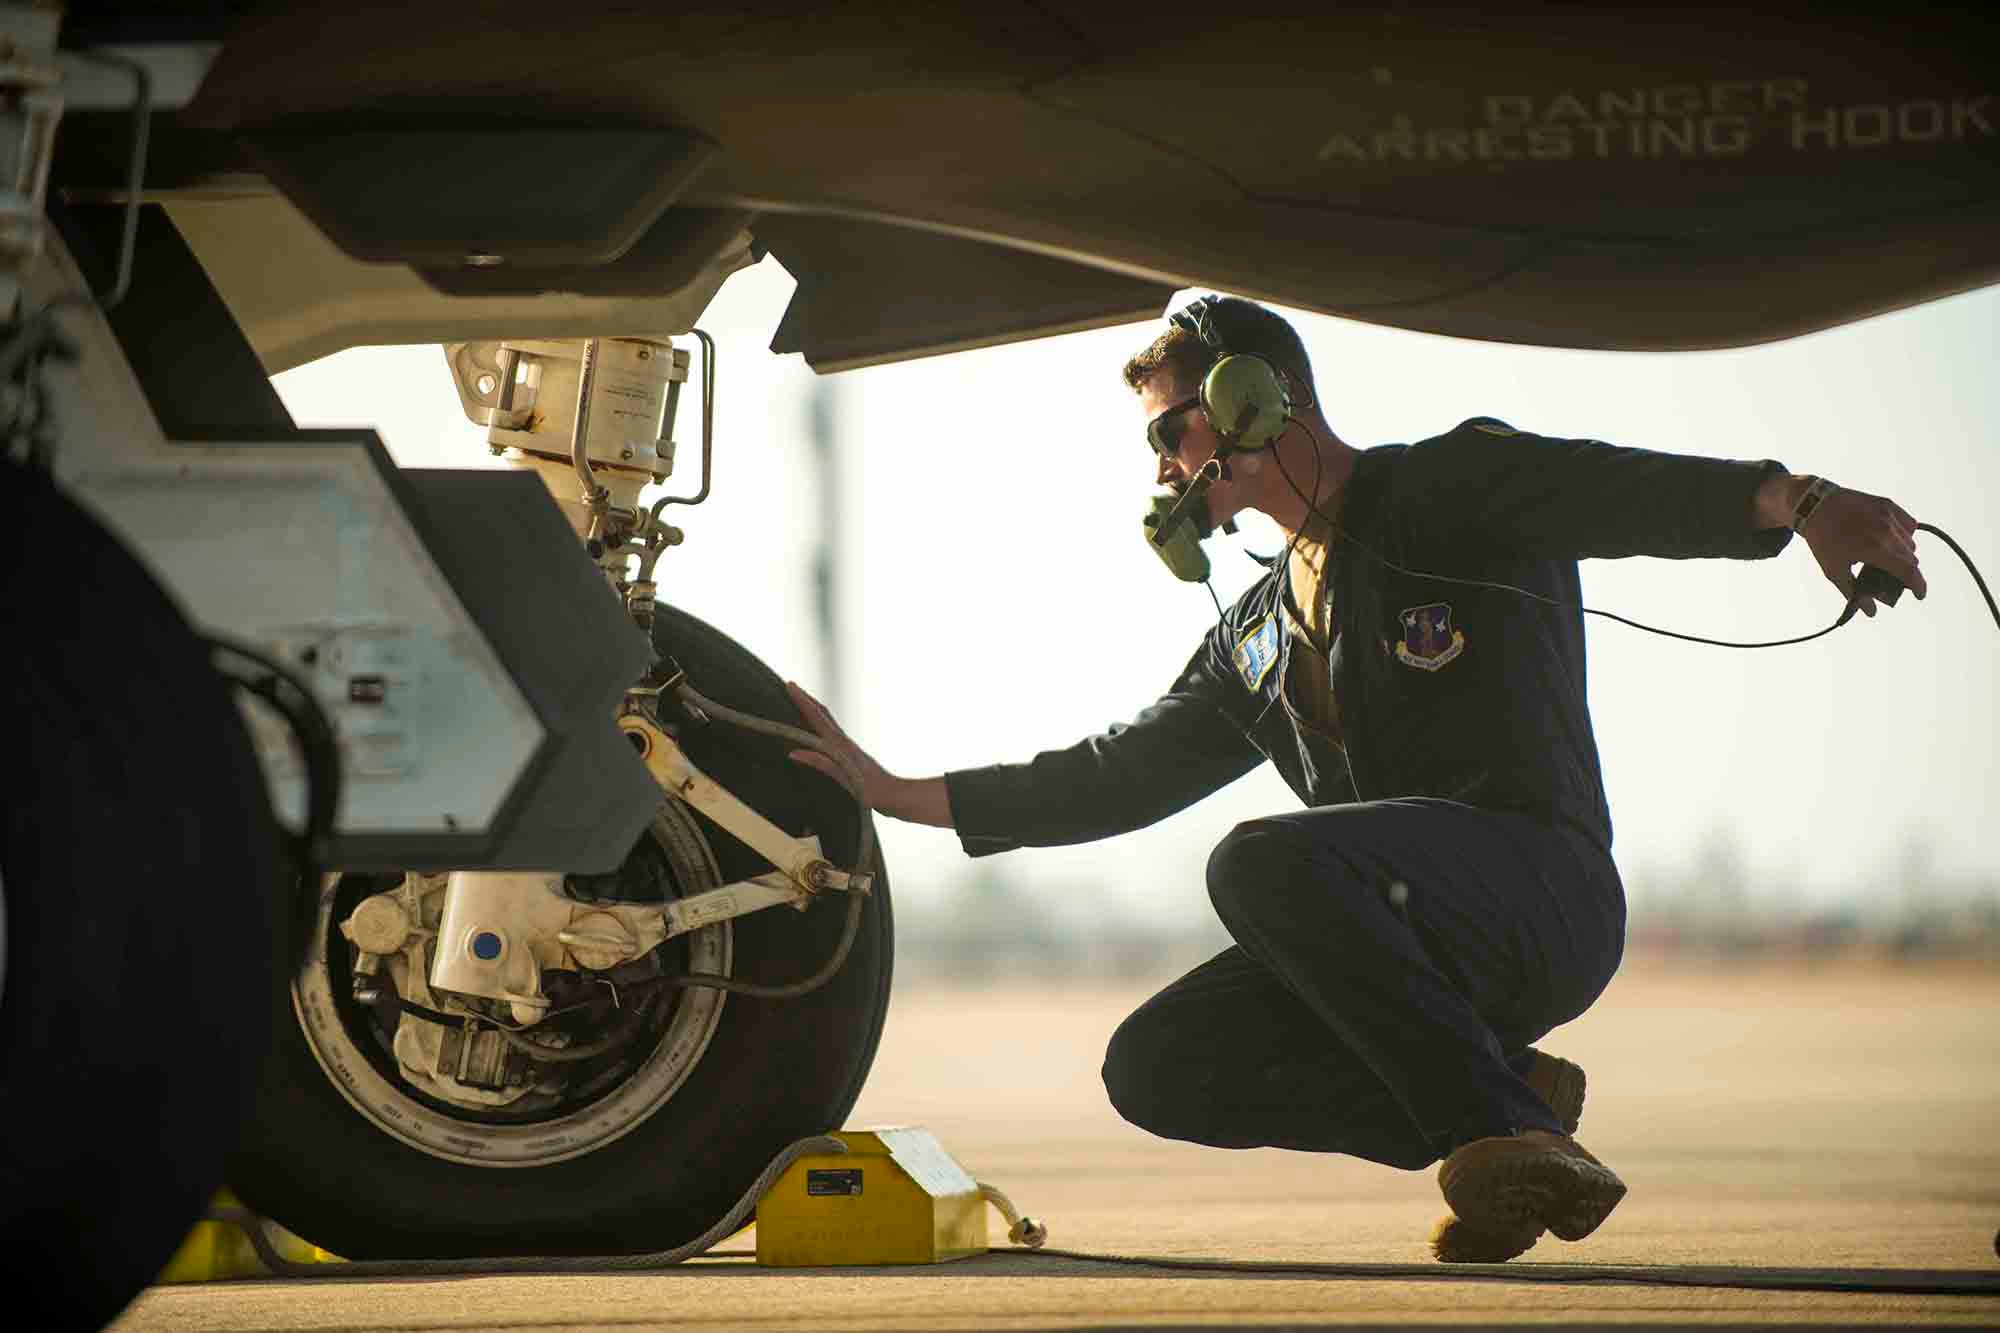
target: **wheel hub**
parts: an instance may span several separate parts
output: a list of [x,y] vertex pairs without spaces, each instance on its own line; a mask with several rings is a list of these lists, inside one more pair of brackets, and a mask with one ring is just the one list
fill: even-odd
[[[717,989],[664,987],[658,981],[675,971],[730,972],[732,931],[727,921],[690,932],[663,949],[633,950],[642,938],[626,918],[646,904],[711,889],[721,880],[710,848],[692,816],[669,800],[618,873],[565,883],[560,876],[537,876],[544,929],[521,930],[517,920],[452,920],[449,875],[410,874],[385,891],[363,896],[362,886],[346,880],[322,893],[312,950],[294,985],[294,1008],[316,1061],[355,1109],[383,1131],[425,1152],[456,1161],[505,1166],[541,1165],[591,1152],[634,1128],[675,1093],[706,1049],[726,999]],[[481,991],[442,986],[439,954],[454,950],[462,971],[486,981]]]

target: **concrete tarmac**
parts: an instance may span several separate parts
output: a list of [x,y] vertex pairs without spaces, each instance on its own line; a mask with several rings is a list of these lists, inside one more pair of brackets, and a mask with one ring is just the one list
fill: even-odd
[[[1268,1273],[1165,1270],[1006,1254],[919,1269],[779,1271],[721,1258],[649,1275],[236,1282],[150,1289],[113,1326],[119,1330],[376,1329],[994,1330],[1079,1328],[1416,1327],[1517,1322],[1567,1327],[2000,1326],[2000,1022],[2000,972],[1849,965],[1748,971],[1630,964],[1592,1012],[1542,1044],[1585,1065],[1591,1082],[1579,1139],[1622,1174],[1632,1192],[1596,1236],[1575,1245],[1548,1238],[1516,1263],[1475,1273],[1431,1264],[1423,1240],[1441,1208],[1433,1177],[1345,1159],[1267,1150],[1228,1152],[1157,1140],[1122,1123],[1108,1107],[1096,1073],[1107,1036],[1147,987],[901,988],[872,1077],[851,1124],[924,1124],[970,1170],[1049,1225],[1049,1247],[1105,1253],[1370,1267]],[[1918,1290],[1815,1291],[1655,1284],[1693,1279],[1770,1280],[1773,1270],[1847,1284],[1900,1285]]]

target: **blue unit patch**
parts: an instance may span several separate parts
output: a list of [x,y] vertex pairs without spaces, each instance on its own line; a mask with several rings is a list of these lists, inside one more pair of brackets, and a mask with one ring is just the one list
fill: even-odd
[[1465,648],[1465,634],[1451,624],[1452,610],[1448,604],[1431,604],[1402,610],[1399,614],[1404,636],[1393,650],[1398,661],[1424,671],[1436,671],[1457,658]]
[[1278,659],[1280,642],[1276,617],[1274,613],[1262,621],[1239,641],[1232,655],[1234,664],[1247,688],[1253,692],[1258,691],[1269,672]]

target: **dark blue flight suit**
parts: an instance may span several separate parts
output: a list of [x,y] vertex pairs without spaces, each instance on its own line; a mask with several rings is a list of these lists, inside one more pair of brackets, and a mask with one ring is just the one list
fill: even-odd
[[[1751,530],[1752,492],[1781,465],[1692,458],[1519,433],[1487,417],[1428,441],[1364,450],[1340,500],[1345,540],[1328,548],[1334,635],[1329,663],[1342,744],[1298,723],[1280,692],[1290,654],[1303,649],[1279,604],[1283,562],[1234,604],[1167,692],[1132,723],[1028,761],[947,774],[953,818],[969,855],[1098,839],[1159,821],[1270,759],[1308,808],[1241,823],[1217,845],[1206,868],[1211,899],[1236,945],[1178,980],[1130,1016],[1111,1039],[1103,1074],[1113,1105],[1131,1122],[1161,1135],[1225,1147],[1271,1146],[1346,1153],[1414,1170],[1477,1138],[1560,1126],[1523,1080],[1529,1043],[1585,1011],[1608,983],[1621,959],[1626,911],[1588,707],[1578,559],[1632,556],[1770,558],[1788,543],[1789,529]],[[1390,567],[1516,585],[1568,605],[1441,581]]]

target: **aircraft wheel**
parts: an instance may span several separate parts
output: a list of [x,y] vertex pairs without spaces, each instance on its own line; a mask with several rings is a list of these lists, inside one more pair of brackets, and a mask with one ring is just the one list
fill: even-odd
[[248,732],[206,648],[167,595],[121,542],[35,470],[0,463],[0,644],[0,873],[5,909],[4,995],[0,995],[0,1255],[20,1278],[7,1298],[35,1327],[100,1327],[162,1269],[222,1178],[270,1024],[284,854]]
[[[348,878],[329,892],[304,968],[298,974],[253,1122],[229,1178],[246,1202],[311,1242],[348,1258],[442,1258],[487,1255],[643,1252],[679,1246],[714,1223],[786,1143],[838,1126],[858,1095],[882,1029],[891,977],[892,935],[888,887],[878,859],[876,885],[846,965],[825,987],[796,999],[759,999],[702,988],[668,988],[637,1039],[598,1059],[533,1075],[540,1081],[485,1089],[419,1076],[397,1059],[396,1029],[415,1020],[394,1004],[354,999],[354,951],[334,926],[367,894],[398,887],[404,877]],[[835,862],[850,865],[857,848],[857,810],[842,790],[785,758],[785,747],[718,724],[683,726],[679,739],[697,765],[790,833],[817,832]],[[811,974],[829,957],[842,930],[845,903],[830,900],[801,911],[768,909],[673,940],[650,964],[782,985]],[[653,901],[762,873],[764,860],[676,801],[664,800],[652,827],[612,876],[590,876],[591,896]],[[662,605],[655,637],[706,695],[737,709],[798,724],[780,680],[744,648],[694,617]],[[588,1042],[623,1010],[576,1013],[576,1039]]]

